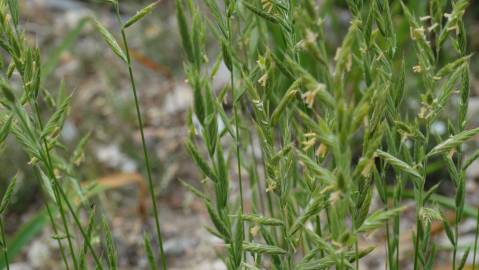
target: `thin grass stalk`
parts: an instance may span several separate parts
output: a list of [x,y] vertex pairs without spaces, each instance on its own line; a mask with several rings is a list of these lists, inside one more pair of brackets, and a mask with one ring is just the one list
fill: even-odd
[[[399,254],[400,248],[400,218],[398,215],[394,220],[394,237],[396,254],[395,257],[396,257],[395,268],[396,269],[400,268],[399,267],[399,258],[400,252]],[[403,186],[402,176],[400,175],[399,174],[399,179],[397,185],[397,199],[395,195],[394,202],[394,207],[399,207],[400,203],[401,193]]]
[[[267,205],[269,213],[272,217],[275,217],[276,215],[273,205],[273,198],[271,194],[271,192],[266,192]],[[265,188],[268,184],[267,182],[268,176],[266,170],[266,165],[265,154],[264,149],[262,149],[261,154],[261,163],[264,169],[263,168],[264,175],[263,173]],[[276,239],[277,237],[276,232],[275,235]]]
[[[47,210],[47,213],[49,217],[50,222],[52,226],[52,229],[55,235],[58,236],[58,232],[57,225],[54,219],[49,203],[46,201],[44,201],[44,204]],[[71,269],[70,268],[68,261],[66,257],[63,245],[61,239],[57,238],[56,240],[59,246],[61,256],[67,270]],[[36,176],[37,179],[40,179],[40,176],[38,172],[40,170],[37,168],[34,172]],[[55,198],[58,199],[58,197]],[[62,224],[65,225],[65,223]],[[56,192],[55,195],[56,197]],[[44,196],[47,197],[49,196]]]
[[476,262],[477,251],[479,235],[479,208],[478,206],[477,212],[476,223],[475,234],[475,238],[473,252],[473,257],[472,270],[475,270]]
[[[319,215],[317,215],[316,218],[316,225],[315,230],[316,234],[320,237],[322,237],[322,236],[321,219]],[[322,250],[320,250],[320,258],[323,257],[324,257],[324,251]]]
[[155,260],[155,256],[153,255],[152,246],[151,248],[150,238],[148,234],[146,232],[144,235],[144,246],[146,253],[150,270],[157,270],[157,266]]
[[[86,255],[88,251],[88,247],[86,243],[87,241],[83,241],[83,247],[81,248],[79,260],[79,266],[80,270],[86,270],[87,266]],[[88,241],[90,241],[95,225],[95,209],[93,206],[90,210],[88,221],[87,234],[89,240]]]
[[359,267],[359,243],[358,245],[359,240],[357,238],[354,244],[355,254],[355,266],[357,270],[361,269]]
[[[142,146],[144,158],[147,174],[148,184],[148,188],[153,209],[156,230],[157,236],[160,252],[160,257],[163,270],[167,269],[166,261],[166,257],[164,251],[163,245],[163,241],[161,233],[159,214],[153,182],[152,177],[150,161],[145,138],[144,133],[144,126],[141,114],[136,85],[133,73],[131,58],[129,50],[128,42],[126,36],[125,30],[122,26],[121,31],[121,36],[123,45],[125,49],[125,53],[127,61],[128,71],[134,99],[137,119],[139,125],[141,138],[142,142]],[[121,26],[121,20],[119,10],[119,6],[116,2],[116,12],[117,20]]]
[[[40,146],[44,151],[43,155],[46,155],[46,159],[44,160],[44,164],[47,169],[50,176],[53,181],[55,199],[56,199],[59,206],[60,213],[66,221],[66,214],[63,209],[63,207],[60,207],[61,202],[59,201],[62,199],[64,200],[76,224],[85,240],[86,241],[96,263],[98,269],[102,270],[103,268],[100,261],[87,237],[87,236],[82,227],[82,225],[71,204],[67,196],[63,190],[54,172],[52,160],[50,155],[50,151],[47,145],[46,138],[43,138],[43,142],[44,146]],[[36,116],[38,120],[40,129],[43,129],[43,125],[41,120],[40,113],[38,107],[37,101],[35,100],[31,104],[34,109]],[[14,107],[17,114],[20,114],[16,105]],[[18,117],[23,121],[24,120],[22,117]],[[27,130],[32,134],[31,130]],[[72,256],[75,256],[73,252]],[[66,231],[68,228],[68,224],[67,226]]]
[[253,133],[249,131],[248,132],[248,136],[251,147],[252,145],[251,158],[252,162],[253,162],[251,166],[252,168],[252,175],[250,183],[251,188],[254,192],[253,193],[253,197],[254,195],[256,199],[253,201],[258,202],[259,200],[259,211],[258,211],[258,207],[255,202],[254,208],[256,212],[259,212],[263,215],[266,215],[265,203],[260,181],[259,182],[258,167],[258,162],[257,158],[255,154],[254,147],[255,143]]
[[[234,100],[237,101],[233,105],[234,114],[236,147],[237,169],[239,182],[240,194],[240,204],[241,214],[243,214],[244,210],[243,191],[241,165],[240,143],[239,123],[238,107],[240,104],[237,96],[236,95],[235,87],[234,68],[232,64],[230,74],[230,85]],[[228,16],[227,24],[228,28],[228,37],[231,47],[234,46],[233,42],[231,24],[231,16]]]
[[[58,195],[58,188],[62,188],[57,185],[54,185],[54,193],[57,200],[57,207],[59,208],[62,221],[65,231],[68,245],[73,262],[73,268],[76,270],[78,269],[78,262],[75,253],[68,224],[66,215],[63,206],[61,196]],[[55,178],[55,182],[58,182],[56,176],[54,172],[53,165],[50,155],[46,139],[45,137],[43,141],[45,151],[47,158],[47,163],[45,164],[49,172],[51,179]],[[32,102],[39,126],[40,130],[43,130],[43,126],[39,110],[37,101],[32,101]]]
[[[68,246],[70,251],[70,255],[73,261],[73,267],[74,269],[78,269],[78,263],[72,241],[72,236],[70,232],[69,226],[66,215],[65,214],[61,214],[61,218],[63,225],[65,229],[65,236],[67,240]],[[65,213],[63,205],[62,200],[58,193],[58,188],[59,188],[56,184],[54,187],[54,191],[56,194],[57,199],[58,197],[57,205],[60,210],[60,213]]]
[[[385,246],[386,255],[385,262],[385,269],[391,269],[392,270],[393,264],[392,262],[394,258],[392,255],[393,254],[391,250],[391,241],[393,241],[391,238],[391,231],[389,221],[386,221],[385,228],[385,232],[386,240],[384,244]],[[358,260],[359,260],[359,258],[355,258]],[[388,267],[389,264],[389,268]]]
[[[458,123],[458,132],[460,133],[465,131],[466,124],[467,122],[466,115],[468,108],[470,87],[469,82],[469,70],[468,68],[463,71],[461,78],[461,100],[459,104]],[[465,200],[465,196],[462,195],[459,201],[456,199],[456,205],[457,211],[455,219],[455,244],[453,253],[453,269],[456,269],[455,261],[456,259],[457,247],[459,239],[459,225],[462,219]],[[458,178],[459,184],[456,188],[456,193],[457,193],[464,194],[466,189],[465,182],[466,182],[465,175],[465,171],[463,168],[464,159],[463,161],[463,151],[460,144],[457,148],[457,158],[456,167],[459,172],[459,180]],[[459,43],[462,43],[460,47],[460,53],[462,57],[466,56],[466,52],[467,42],[465,38],[459,39]],[[466,35],[463,31],[464,27],[461,17],[459,23],[462,31],[462,35]],[[476,256],[475,252],[473,256]],[[456,198],[458,195],[456,194]]]
[[420,193],[419,195],[415,195],[416,205],[416,217],[415,215],[416,221],[416,227],[414,245],[414,262],[413,266],[414,270],[420,269],[419,268],[419,262],[418,262],[420,254],[420,234],[422,231],[419,214],[419,210],[421,206],[420,200],[421,201],[422,200],[421,191],[417,191],[414,193],[418,192]]
[[4,221],[3,216],[0,216],[0,220],[1,242],[2,247],[3,251],[4,258],[7,270],[10,270],[8,255],[8,249],[6,239],[6,237],[4,225]]
[[[245,238],[244,233],[244,223],[242,217],[244,214],[244,207],[243,184],[242,173],[241,168],[240,135],[238,108],[240,104],[239,99],[236,95],[235,86],[234,67],[233,63],[230,67],[230,85],[234,102],[233,105],[234,122],[235,128],[235,144],[236,163],[238,176],[240,197],[240,216],[238,225],[242,227],[241,231],[243,235],[240,237],[243,241]],[[232,13],[234,12],[229,12],[229,6],[225,5],[226,12],[227,16],[227,22],[228,40],[230,48],[234,48],[234,45],[232,29]],[[243,255],[246,260],[246,253],[247,252],[243,251]],[[236,5],[236,0],[232,0],[234,1],[230,4]]]
[[[49,205],[47,201],[46,200],[47,196],[45,196],[44,204],[47,210],[47,213],[49,217],[50,222],[52,226],[53,233],[56,235],[58,235],[58,230],[53,216]],[[62,241],[60,239],[56,239],[56,240],[58,244],[61,256],[63,261],[65,265],[66,270],[69,270],[70,268],[64,249]],[[36,178],[39,179],[40,179],[37,171],[35,169]]]
[[[63,207],[62,201],[62,197],[58,194],[60,190],[62,194],[64,193],[55,174],[49,148],[45,136],[43,139],[44,149],[47,159],[45,164],[50,176],[54,181],[54,192],[61,217],[65,231],[68,243],[73,262],[74,269],[78,269],[78,262],[75,253],[69,230],[66,214]],[[34,108],[34,109],[40,129],[43,130],[43,125],[40,114],[37,101],[35,100],[31,102]],[[70,211],[75,220],[78,220],[75,211],[70,207]],[[64,196],[66,204],[70,205],[68,198]],[[83,230],[80,222],[77,223],[77,224],[83,233]],[[92,255],[96,256],[92,248]],[[101,264],[98,258],[96,262]],[[85,236],[84,232],[83,234],[84,238]],[[87,239],[84,240],[87,241]]]
[[455,270],[456,270],[456,261],[458,246],[458,236],[459,232],[458,227],[459,226],[457,223],[459,219],[456,214],[455,222],[454,227],[454,243],[453,247],[452,264],[452,269]]
[[[414,265],[414,270],[420,269],[419,268],[419,259],[420,253],[422,253],[421,247],[421,243],[423,235],[423,229],[419,212],[420,210],[424,205],[424,200],[423,202],[424,194],[424,183],[421,179],[421,182],[418,187],[414,187],[416,195],[415,194],[416,208],[416,229],[415,242]],[[427,168],[425,159],[423,164],[423,168]],[[420,176],[424,179],[426,179],[424,175]],[[425,137],[428,138],[428,135]],[[428,141],[427,139],[425,140]]]
[[[94,260],[96,264],[97,269],[101,270],[104,268],[103,267],[100,260],[93,247],[88,236],[88,235],[83,228],[81,223],[78,217],[75,213],[75,210],[67,198],[68,198],[61,187],[59,187],[58,190],[62,198],[64,199],[67,206],[69,210],[72,214],[73,219],[81,233],[88,247],[88,248],[92,254]],[[53,184],[58,185],[59,185],[58,181],[57,181]]]
[[[43,138],[43,140],[40,144],[44,144],[45,148],[41,145],[38,147],[43,150],[39,153],[43,156],[43,159],[44,164],[48,171],[48,173],[53,180],[56,187],[61,188],[54,172],[49,150],[47,145],[46,138]],[[42,126],[40,115],[36,101],[29,100],[31,104],[34,109],[36,116],[39,122],[40,129],[43,129],[43,124]],[[15,112],[19,117],[22,122],[26,127],[28,126],[25,122],[19,111],[16,103],[14,103],[13,106]],[[66,221],[66,216],[62,207],[59,207],[61,215],[63,220]],[[31,138],[37,138],[33,134],[31,130],[27,128],[28,133]],[[72,216],[73,216],[78,220],[74,211],[73,208],[70,208]],[[72,257],[73,257],[75,262],[75,255],[73,252],[73,246],[71,245]],[[65,230],[68,231],[68,225],[64,221]],[[56,194],[56,199],[58,203],[61,197]],[[66,202],[69,204],[68,197],[64,196]],[[78,223],[81,228],[81,225],[78,221]]]

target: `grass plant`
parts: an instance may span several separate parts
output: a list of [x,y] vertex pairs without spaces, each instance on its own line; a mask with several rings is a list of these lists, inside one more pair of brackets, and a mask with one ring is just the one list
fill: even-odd
[[[414,269],[435,269],[440,248],[433,239],[432,223],[442,223],[449,243],[452,270],[463,270],[472,251],[472,269],[475,269],[479,226],[479,212],[466,204],[466,170],[479,156],[478,152],[470,154],[465,145],[479,133],[479,128],[469,127],[467,116],[470,92],[469,50],[463,17],[469,4],[467,0],[431,0],[424,4],[420,1],[345,0],[347,32],[340,30],[345,20],[336,14],[334,1],[296,0],[175,0],[177,22],[185,58],[184,71],[195,98],[187,117],[188,136],[185,146],[202,175],[199,185],[184,182],[185,186],[203,202],[211,221],[208,231],[223,241],[223,249],[219,255],[229,270],[248,269],[304,270],[323,269],[361,269],[361,263],[378,245],[367,245],[365,239],[374,234],[384,234],[385,269],[402,270],[402,216],[405,211],[414,211],[413,251],[406,263]],[[43,64],[38,48],[26,40],[17,0],[0,0],[0,46],[2,50],[0,65],[0,149],[10,134],[31,160],[28,164],[33,170],[45,196],[44,209],[35,221],[19,231],[26,235],[37,224],[50,221],[65,269],[119,269],[115,240],[108,220],[92,206],[90,199],[101,190],[81,187],[76,170],[89,134],[84,137],[72,153],[63,153],[60,134],[75,93],[68,94],[63,82],[55,92],[44,88],[43,81],[51,72],[60,56],[55,54]],[[127,37],[128,29],[156,9],[158,1],[146,6],[128,20],[122,20],[118,0],[108,0],[114,7],[119,29],[119,40],[97,19],[83,19],[61,47],[71,45],[87,21],[93,22],[97,31],[128,72],[140,136],[158,249],[146,231],[143,238],[149,269],[167,269],[154,181],[142,114]],[[15,193],[14,176],[1,199],[0,210],[0,267],[8,269],[13,253],[8,247],[27,242],[31,235],[10,240],[5,233],[5,216],[8,205]],[[476,218],[475,243],[464,248],[460,243],[459,226],[466,216]],[[439,194],[440,183],[429,184],[436,168],[443,168],[454,187],[452,199]],[[213,83],[222,65],[228,70],[228,82],[222,89],[213,89]],[[342,36],[334,42],[330,32]],[[447,218],[446,211],[453,211],[453,220]],[[406,200],[415,202],[407,208]]]
[[[457,258],[459,235],[458,227],[464,216],[465,174],[463,144],[479,133],[477,128],[468,129],[466,116],[469,96],[469,56],[463,17],[469,1],[428,1],[426,14],[415,15],[411,4],[381,0],[370,1],[352,0],[346,1],[349,12],[349,27],[338,47],[332,47],[325,29],[327,23],[336,19],[334,13],[320,10],[329,6],[314,1],[250,0],[202,1],[176,0],[177,16],[185,57],[185,73],[194,93],[194,105],[189,117],[190,135],[186,147],[205,178],[201,190],[186,184],[189,189],[204,201],[214,227],[208,229],[225,242],[224,258],[228,269],[360,269],[359,260],[373,249],[360,244],[365,236],[384,228],[386,239],[387,269],[402,269],[399,260],[401,223],[405,194],[411,192],[415,203],[414,253],[411,262],[414,269],[433,269],[438,248],[431,238],[431,223],[443,220],[452,249],[452,269],[463,269],[470,246],[461,258]],[[448,169],[451,181],[455,184],[454,224],[450,224],[441,214],[443,210],[433,198],[439,185],[426,186],[430,163],[439,163]],[[212,88],[212,82],[221,63],[230,71],[230,84],[219,90]],[[205,40],[216,39],[218,49],[216,53],[206,48]],[[446,131],[442,135],[434,130],[434,126],[445,120]],[[231,188],[239,186],[239,199],[232,196]],[[372,201],[379,200],[383,208],[371,208]],[[242,172],[246,172],[249,185],[244,187]],[[451,113],[451,106],[455,114],[444,118],[444,113]],[[409,106],[412,101],[421,105],[416,108]],[[400,25],[395,18],[399,16],[404,19]],[[401,35],[405,28],[410,35]]]
[[[103,220],[101,231],[96,225],[95,216],[89,206],[88,197],[92,197],[91,191],[82,188],[74,172],[81,158],[88,135],[81,140],[69,159],[63,158],[55,149],[62,146],[59,140],[59,135],[68,113],[72,94],[68,94],[62,84],[57,92],[57,98],[50,92],[42,87],[42,66],[39,49],[29,44],[19,25],[19,10],[17,0],[0,1],[0,21],[1,47],[8,56],[9,64],[5,66],[2,58],[2,73],[0,84],[2,90],[1,107],[2,126],[0,143],[4,142],[10,132],[15,136],[19,144],[30,158],[29,165],[35,170],[47,198],[45,205],[55,235],[53,236],[58,242],[65,269],[90,269],[92,258],[96,269],[117,269],[118,265],[115,244],[107,220]],[[149,161],[143,134],[143,125],[140,113],[129,54],[123,51],[110,33],[99,22],[95,21],[99,31],[113,50],[128,66],[137,108],[139,124],[142,134],[143,147],[156,225],[161,253],[163,269],[167,269],[163,252],[156,198],[153,188]],[[148,14],[158,2],[144,8],[121,26],[124,46],[128,48],[124,30]],[[4,233],[3,218],[1,220],[3,257],[2,266],[9,267],[7,243]],[[2,205],[2,218],[13,190],[13,184],[6,193]],[[91,240],[96,234],[104,235],[104,245],[96,246]],[[90,218],[85,226],[79,216],[79,210],[89,213]],[[53,110],[44,124],[44,113],[41,112],[40,106]],[[47,61],[46,71],[50,73],[52,63]],[[106,255],[106,262],[103,261],[102,249]],[[82,243],[75,236],[78,232]],[[114,2],[118,14],[118,3]],[[77,35],[76,30],[70,39]],[[152,246],[147,245],[150,251]]]

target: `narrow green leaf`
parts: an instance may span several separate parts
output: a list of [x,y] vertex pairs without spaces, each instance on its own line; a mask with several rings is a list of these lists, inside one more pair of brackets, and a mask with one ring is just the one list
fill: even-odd
[[472,53],[468,55],[464,56],[452,62],[447,64],[438,71],[435,76],[439,78],[441,78],[447,75],[456,70],[465,63],[472,57]]
[[282,98],[280,102],[272,114],[271,119],[271,126],[275,126],[279,119],[289,102],[291,102],[299,91],[295,86],[299,83],[295,82],[290,88],[287,92]]
[[451,225],[447,219],[448,218],[442,218],[442,221],[445,229],[446,235],[452,246],[456,245],[455,244],[455,239],[453,230],[451,226]]
[[459,265],[457,269],[459,270],[463,270],[467,261],[467,259],[469,255],[471,248],[471,246],[468,246],[462,257]]
[[11,181],[6,190],[1,201],[0,206],[0,216],[2,216],[5,212],[9,204],[14,193],[14,189],[16,184],[16,175]]
[[224,209],[227,207],[229,187],[229,181],[228,177],[227,166],[224,158],[223,153],[222,147],[220,141],[218,144],[216,154],[216,162],[218,171],[216,175],[218,176],[217,181],[215,186],[217,201],[217,207],[220,209]]
[[395,216],[396,216],[406,208],[403,207],[399,207],[401,208],[397,208],[388,210],[380,210],[375,212],[368,217],[366,219],[363,223],[357,230],[359,232],[368,232],[376,229],[383,225],[384,222]]
[[454,1],[452,6],[452,10],[448,15],[447,21],[439,35],[438,40],[438,48],[441,48],[444,43],[449,35],[451,30],[455,29],[455,27],[457,27],[458,20],[460,20],[464,15],[466,7],[469,5],[469,0],[457,0],[459,1]]
[[240,218],[236,220],[236,224],[234,228],[234,231],[232,247],[230,250],[232,251],[231,258],[232,263],[237,269],[241,264],[241,262],[243,257],[244,249],[243,245],[244,233],[244,221]]
[[308,156],[298,150],[297,153],[298,156],[303,163],[305,167],[316,174],[317,174],[318,179],[322,181],[325,184],[329,184],[336,183],[336,176],[329,170],[325,168],[320,165],[315,161]]
[[231,51],[226,41],[222,41],[221,44],[222,53],[224,62],[227,68],[231,71],[233,68],[233,64],[231,55]]
[[46,192],[54,202],[56,201],[53,189],[52,182],[48,176],[42,171],[40,169],[40,173],[42,182],[43,185],[42,185]]
[[193,160],[206,176],[208,177],[213,181],[217,183],[218,179],[216,175],[207,163],[200,155],[193,143],[191,141],[187,141],[186,143],[186,147]]
[[316,215],[327,206],[328,201],[329,197],[329,194],[333,188],[331,185],[330,187],[323,189],[319,194],[313,194],[307,205],[304,210],[304,212],[299,215],[296,219],[294,223],[289,230],[288,235],[293,235],[294,234],[305,225],[307,220]]
[[257,224],[263,225],[274,226],[281,226],[284,224],[283,221],[279,220],[279,219],[262,216],[254,214],[245,214],[242,216],[243,220]]
[[158,5],[160,1],[157,1],[147,6],[140,10],[123,25],[123,29],[124,27],[125,29],[131,26],[143,18],[150,13],[151,13],[154,8]]
[[215,227],[220,234],[222,239],[228,242],[231,240],[231,234],[228,228],[224,222],[221,218],[217,211],[216,212],[208,201],[204,201],[207,208],[209,216],[210,216],[211,220],[215,226]]
[[156,260],[152,250],[150,237],[145,231],[144,238],[144,246],[147,256],[149,266],[151,270],[157,270]]
[[457,134],[449,138],[441,143],[437,145],[426,155],[431,156],[438,154],[448,152],[457,147],[461,145],[465,142],[478,134],[479,134],[479,128],[475,128],[473,129],[464,131]]
[[463,170],[467,170],[469,166],[471,166],[472,163],[479,158],[479,149],[477,150],[469,156],[467,157],[463,163]]
[[9,0],[7,1],[11,16],[15,26],[17,26],[19,22],[19,11],[18,0]]
[[283,249],[275,246],[273,246],[255,243],[247,242],[243,242],[243,249],[248,252],[253,253],[260,254],[279,255],[283,255],[288,253]]
[[273,23],[280,23],[280,19],[276,16],[266,12],[256,7],[252,4],[246,1],[242,1],[242,4],[251,11],[257,15]]
[[262,270],[254,265],[250,264],[249,264],[245,262],[242,262],[242,266],[246,269],[255,270]]
[[0,80],[0,86],[2,89],[3,93],[5,97],[9,102],[14,103],[15,101],[15,96],[11,88],[2,80]]
[[[358,255],[353,251],[348,251],[338,254],[331,254],[319,259],[315,259],[313,260],[300,262],[295,268],[295,270],[312,270],[325,269],[329,269],[333,266],[342,264],[348,265],[348,268],[355,268],[349,263],[356,260],[356,255],[358,260],[359,259],[367,255],[373,251],[375,247],[369,247],[358,251]],[[341,262],[341,258],[343,259]]]
[[361,196],[362,200],[361,201],[356,204],[358,204],[357,208],[357,212],[356,216],[354,220],[354,225],[356,228],[361,227],[361,226],[366,219],[369,212],[370,207],[372,199],[372,193],[373,188],[369,187],[362,193],[365,193],[365,197]]
[[56,110],[45,125],[41,135],[42,138],[46,138],[48,136],[55,136],[60,130],[63,126],[63,123],[69,111],[71,98],[72,96],[70,95],[61,102]]
[[88,132],[87,134],[82,137],[77,145],[74,150],[73,153],[71,160],[71,162],[77,166],[79,166],[82,161],[83,161],[84,157],[84,150],[85,146],[89,139],[91,135],[91,132]]
[[8,135],[9,134],[13,119],[13,115],[9,116],[7,120],[3,123],[2,122],[2,126],[0,129],[0,145],[5,141]]
[[398,169],[411,175],[419,179],[422,179],[422,177],[416,169],[415,169],[405,162],[395,157],[388,153],[381,150],[376,150],[376,155],[384,160],[397,169]]
[[182,0],[176,0],[176,15],[178,23],[179,30],[182,42],[183,48],[186,54],[187,58],[190,63],[194,63],[195,61],[191,38],[189,31],[188,24],[184,11],[184,7],[183,2]]
[[97,30],[102,36],[105,41],[114,53],[122,60],[126,63],[128,62],[127,57],[125,53],[121,47],[118,44],[116,40],[113,36],[97,19],[93,19],[94,24]]
[[117,254],[114,243],[112,234],[107,221],[106,219],[103,219],[103,232],[105,233],[105,237],[107,254],[109,269],[116,270],[118,266],[117,255]]
[[88,221],[87,235],[87,239],[83,241],[83,245],[80,253],[79,260],[79,269],[82,270],[87,270],[87,261],[86,257],[88,250],[88,242],[91,242],[92,236],[93,231],[95,227],[95,207],[92,207],[90,210]]
[[207,195],[190,184],[185,181],[181,180],[180,181],[184,187],[199,198],[205,201],[209,202],[211,200],[206,196]]

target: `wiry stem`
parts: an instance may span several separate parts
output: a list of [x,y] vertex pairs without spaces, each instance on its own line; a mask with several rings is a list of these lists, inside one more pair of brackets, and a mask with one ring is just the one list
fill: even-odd
[[[244,226],[242,219],[244,212],[244,208],[243,185],[241,167],[240,139],[239,126],[239,120],[238,109],[239,101],[236,95],[235,86],[234,69],[234,65],[232,63],[230,73],[230,83],[233,99],[233,109],[235,130],[236,162],[238,175],[240,198],[240,211],[241,215],[240,222],[240,226]],[[231,20],[231,14],[229,14],[227,18],[228,38],[230,48],[233,48],[233,42]],[[241,230],[243,234],[242,236],[242,240],[245,240],[244,234],[244,230]]]
[[[69,241],[69,243],[75,270],[78,266],[76,258],[70,238],[68,227],[66,223],[66,217],[61,203],[62,197],[65,202],[74,220],[89,248],[91,252],[96,264],[98,269],[103,269],[101,262],[94,250],[91,244],[87,235],[83,229],[82,225],[71,204],[67,196],[61,186],[55,174],[53,164],[47,142],[45,137],[43,139],[44,149],[46,157],[46,162],[44,162],[50,176],[54,182],[54,193],[59,207],[60,213],[62,216],[62,220],[64,220],[65,231],[67,234],[67,238]],[[38,119],[40,129],[43,130],[43,125],[41,119],[37,101],[33,101],[32,105],[34,108],[36,115]]]
[[478,244],[479,230],[479,208],[478,206],[477,212],[476,221],[475,238],[473,255],[473,259],[472,270],[475,270],[476,263],[477,249]]
[[61,216],[62,222],[65,229],[65,236],[67,240],[68,245],[73,262],[73,267],[74,269],[78,269],[78,262],[75,253],[73,245],[71,238],[71,235],[67,220],[64,209],[61,197],[58,194],[58,190],[59,186],[55,185],[54,191],[57,195],[56,196],[58,199],[57,203],[60,210]]
[[[152,177],[150,161],[145,138],[144,133],[144,128],[138,97],[135,81],[132,68],[131,57],[129,52],[129,48],[126,36],[125,30],[123,27],[121,30],[122,42],[126,52],[127,63],[129,76],[130,81],[134,98],[137,120],[139,125],[143,152],[146,169],[147,173],[148,183],[148,187],[152,204],[154,217],[157,236],[159,245],[161,261],[162,265],[162,269],[167,270],[166,257],[164,253],[163,242],[160,225],[158,208],[157,204],[156,199]],[[117,14],[117,20],[121,22],[119,14],[119,9],[117,4],[116,8]]]
[[[45,207],[46,207],[49,218],[52,225],[52,229],[54,233],[54,234],[58,234],[58,230],[53,217],[50,207],[48,204],[49,203],[45,201]],[[69,267],[68,261],[66,257],[63,245],[60,239],[57,239],[57,243],[58,243],[61,256],[66,268],[66,270],[70,270],[70,265]]]
[[5,262],[6,268],[8,270],[10,270],[8,257],[8,253],[6,240],[6,236],[4,226],[3,217],[0,217],[0,223],[1,239],[1,243],[2,245]]

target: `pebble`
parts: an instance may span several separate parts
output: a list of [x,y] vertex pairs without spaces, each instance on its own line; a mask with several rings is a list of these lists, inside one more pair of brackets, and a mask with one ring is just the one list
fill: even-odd
[[48,245],[46,245],[42,239],[33,242],[30,247],[28,251],[27,256],[31,265],[35,268],[42,268],[49,259],[51,256],[50,251]]
[[9,265],[10,269],[11,270],[33,270],[33,269],[29,264],[21,262],[17,263],[12,263]]
[[198,242],[199,241],[194,239],[188,238],[173,238],[175,239],[171,239],[164,242],[164,249],[165,253],[169,256],[180,256],[186,253],[190,250],[194,250],[195,246],[197,246]]

